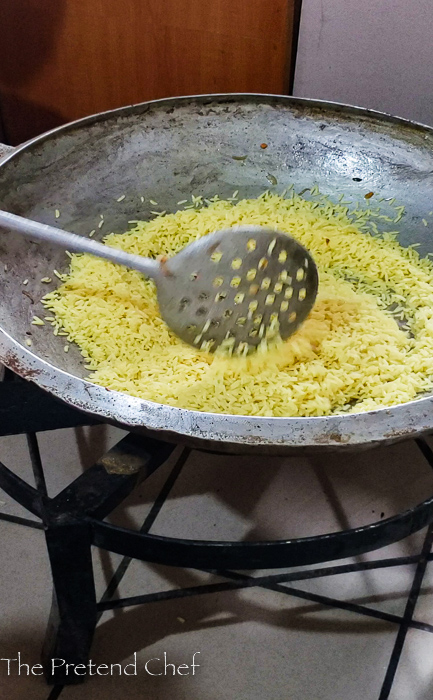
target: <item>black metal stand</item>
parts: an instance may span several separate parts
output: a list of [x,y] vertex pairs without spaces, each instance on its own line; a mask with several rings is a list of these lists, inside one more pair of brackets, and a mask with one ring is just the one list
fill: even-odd
[[52,659],[70,660],[74,659],[74,663],[83,664],[87,663],[97,619],[97,613],[91,554],[91,532],[86,522],[75,522],[71,520],[64,524],[50,523],[46,533],[47,548],[50,560],[53,580],[53,600],[42,657],[46,678],[49,683],[68,683],[64,665],[53,670]]
[[[53,417],[51,427],[59,428],[59,403],[44,394],[43,399],[47,414],[19,411],[17,402],[15,420],[2,421],[2,411],[7,404],[6,395],[12,389],[16,398],[28,389],[27,402],[31,403],[32,392],[42,392],[22,382],[0,383],[0,435],[27,432],[37,488],[33,487],[0,463],[0,487],[11,497],[40,519],[41,523],[0,513],[0,518],[20,524],[44,529],[53,578],[53,603],[43,653],[43,660],[47,681],[58,686],[83,681],[85,676],[65,674],[65,666],[53,667],[52,658],[64,659],[69,664],[86,664],[98,617],[104,610],[188,596],[257,586],[396,623],[404,630],[414,627],[433,633],[433,625],[416,621],[407,613],[401,617],[356,604],[332,599],[281,584],[349,572],[416,563],[418,579],[411,600],[414,607],[430,552],[433,530],[430,526],[423,551],[419,555],[387,559],[258,577],[240,574],[232,570],[298,567],[350,557],[381,548],[406,537],[433,522],[433,497],[399,515],[359,528],[311,537],[269,542],[222,542],[169,538],[149,534],[150,527],[186,461],[190,450],[183,449],[160,495],[139,531],[133,531],[105,522],[104,518],[119,505],[137,484],[149,476],[168,459],[176,446],[158,440],[128,435],[54,498],[48,498],[35,432],[49,429],[47,415]],[[117,600],[110,599],[125,572],[131,558],[173,566],[216,572],[227,580],[223,582]],[[91,544],[125,556],[100,603],[96,602],[91,553]],[[95,422],[84,414],[62,406],[67,426]],[[426,442],[420,438],[416,443],[433,469],[433,454]],[[393,676],[390,670],[380,700],[388,697],[386,688]]]

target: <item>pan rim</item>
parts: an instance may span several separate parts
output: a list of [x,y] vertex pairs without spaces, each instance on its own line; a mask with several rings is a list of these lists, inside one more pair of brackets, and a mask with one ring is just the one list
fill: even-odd
[[[328,448],[353,447],[372,444],[382,444],[412,437],[432,429],[433,396],[422,397],[408,402],[365,412],[330,416],[294,417],[276,417],[244,416],[203,412],[175,407],[131,396],[118,391],[110,390],[70,374],[33,354],[0,327],[0,359],[5,365],[24,378],[28,379],[63,401],[102,419],[132,430],[141,428],[156,432],[168,431],[182,437],[215,444],[226,443],[238,446],[254,446],[298,448]],[[163,108],[196,102],[223,102],[238,101],[268,103],[279,103],[306,108],[321,108],[359,117],[363,116],[433,134],[433,127],[375,110],[329,101],[261,93],[217,93],[165,98],[148,101],[87,116],[51,130],[24,143],[2,159],[0,168],[52,137],[88,125],[159,106]]]

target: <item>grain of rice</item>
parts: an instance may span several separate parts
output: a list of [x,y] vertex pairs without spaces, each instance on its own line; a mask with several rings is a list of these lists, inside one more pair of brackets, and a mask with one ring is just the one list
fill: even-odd
[[[239,223],[270,226],[295,236],[310,251],[318,266],[320,278],[318,298],[310,316],[291,339],[270,349],[268,335],[276,330],[261,323],[259,333],[263,340],[255,356],[227,358],[224,354],[233,350],[234,338],[224,341],[221,353],[209,354],[184,344],[165,326],[159,314],[153,284],[134,272],[88,255],[73,255],[70,273],[60,287],[43,298],[45,306],[56,314],[54,333],[65,333],[80,346],[91,382],[160,403],[201,411],[258,416],[313,416],[366,411],[411,400],[433,385],[433,263],[420,258],[416,250],[399,247],[396,230],[375,236],[361,231],[373,221],[382,221],[380,211],[372,206],[349,213],[345,208],[322,197],[314,203],[294,194],[287,199],[266,192],[260,198],[233,203],[210,197],[205,208],[190,207],[134,225],[131,231],[121,235],[109,234],[105,243],[142,256],[173,255],[195,238]],[[410,333],[398,327],[396,315],[401,315]],[[404,208],[395,207],[394,219],[403,216]],[[388,311],[392,303],[397,311]]]

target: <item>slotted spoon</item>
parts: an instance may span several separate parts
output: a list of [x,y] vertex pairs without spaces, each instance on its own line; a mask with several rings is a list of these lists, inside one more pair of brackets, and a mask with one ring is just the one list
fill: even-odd
[[237,226],[206,235],[186,247],[170,259],[155,260],[128,253],[80,236],[0,210],[0,225],[32,239],[43,240],[75,253],[88,253],[138,271],[155,282],[161,316],[169,327],[183,340],[198,348],[213,352],[224,343],[230,352],[245,354],[257,348],[263,340],[278,335],[284,340],[293,334],[312,309],[317,292],[318,278],[316,265],[307,250],[287,234],[260,226]]

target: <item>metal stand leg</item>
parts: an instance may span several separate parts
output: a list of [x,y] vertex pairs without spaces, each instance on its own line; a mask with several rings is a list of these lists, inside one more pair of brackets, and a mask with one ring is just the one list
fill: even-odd
[[[93,535],[92,517],[103,518],[121,503],[139,481],[149,477],[168,457],[175,448],[171,445],[149,439],[145,441],[127,435],[92,467],[88,469],[53,499],[42,497],[40,508],[46,531],[46,539],[53,580],[53,602],[42,657],[47,682],[56,685],[76,684],[84,681],[88,671],[89,652],[97,620],[97,609],[91,550]],[[21,496],[33,505],[35,490],[28,490]],[[5,486],[15,487],[15,482],[8,484],[13,479],[5,469]]]
[[70,521],[61,523],[61,516],[49,524],[46,534],[46,538],[53,579],[53,601],[42,654],[42,660],[48,684],[70,684],[83,682],[86,675],[89,652],[97,620],[96,598],[90,544],[90,529],[86,523]]

